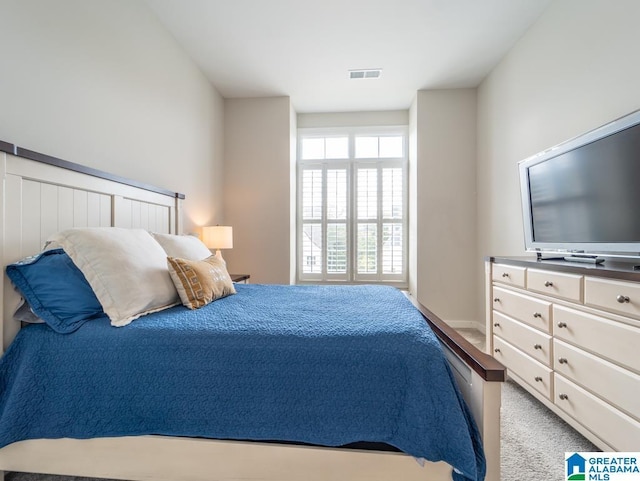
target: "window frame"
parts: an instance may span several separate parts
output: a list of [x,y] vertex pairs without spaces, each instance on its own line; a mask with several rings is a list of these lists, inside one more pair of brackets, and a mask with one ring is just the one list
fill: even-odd
[[[330,284],[334,283],[353,284],[372,283],[393,285],[400,288],[408,288],[409,248],[408,250],[409,210],[408,126],[399,126],[379,127],[324,128],[299,128],[297,134],[296,182],[297,186],[296,213],[296,282],[300,284],[309,283]],[[372,222],[378,226],[377,239],[377,260],[378,272],[374,274],[358,274],[357,269],[357,225],[367,221],[357,218],[357,193],[356,186],[358,169],[375,165],[378,180],[377,189],[377,216]],[[344,221],[327,219],[327,171],[334,167],[339,169],[346,168],[347,184],[346,190],[347,202],[347,215]],[[403,157],[356,158],[355,138],[362,136],[402,136]],[[402,176],[402,220],[383,218],[382,176],[384,168],[401,168]],[[332,223],[342,223],[346,224],[347,245],[346,273],[335,274],[326,272],[327,262],[327,226]],[[383,225],[400,221],[402,225],[402,274],[384,274],[382,265],[383,255]],[[303,170],[318,168],[322,170],[322,214],[320,220],[303,220]],[[348,158],[303,159],[303,139],[314,138],[348,137]],[[303,273],[303,226],[308,223],[321,225],[322,238],[322,261],[320,273]]]

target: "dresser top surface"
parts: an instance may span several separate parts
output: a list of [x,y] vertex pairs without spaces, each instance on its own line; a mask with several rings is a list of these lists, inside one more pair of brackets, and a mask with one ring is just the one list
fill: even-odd
[[555,259],[539,260],[535,257],[511,257],[492,256],[485,258],[488,262],[499,264],[560,272],[572,273],[597,277],[601,277],[640,282],[640,259],[636,262],[625,262],[606,259],[604,263],[600,264],[588,264],[575,262],[571,262],[561,259]]

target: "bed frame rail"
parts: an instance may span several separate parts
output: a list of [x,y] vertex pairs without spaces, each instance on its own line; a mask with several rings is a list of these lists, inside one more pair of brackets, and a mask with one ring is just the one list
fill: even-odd
[[485,454],[487,462],[487,480],[500,480],[500,427],[501,383],[505,381],[507,376],[506,369],[501,363],[474,346],[460,334],[411,296],[411,301],[419,310],[442,344],[459,387],[474,416],[482,437],[485,448]]

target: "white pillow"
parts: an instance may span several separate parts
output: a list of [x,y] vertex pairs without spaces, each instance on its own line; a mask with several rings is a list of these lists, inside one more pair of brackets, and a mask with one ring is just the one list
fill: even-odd
[[199,238],[191,235],[176,235],[170,234],[150,233],[153,237],[162,247],[168,257],[172,257],[197,261],[203,260],[211,256],[211,252]]
[[50,237],[49,241],[62,247],[87,280],[114,326],[123,326],[143,315],[165,309],[179,303],[179,296],[171,279],[166,263],[167,256],[162,248],[147,231],[140,229],[128,229],[112,227],[96,227],[65,230]]

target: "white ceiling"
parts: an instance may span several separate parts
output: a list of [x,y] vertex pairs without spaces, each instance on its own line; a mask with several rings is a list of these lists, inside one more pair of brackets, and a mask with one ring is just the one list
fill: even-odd
[[[407,109],[419,89],[476,87],[548,6],[549,0],[182,0],[146,0],[149,6],[208,77],[223,97],[289,96],[297,112],[334,112]],[[380,79],[348,80],[348,69],[383,68]]]

